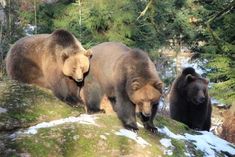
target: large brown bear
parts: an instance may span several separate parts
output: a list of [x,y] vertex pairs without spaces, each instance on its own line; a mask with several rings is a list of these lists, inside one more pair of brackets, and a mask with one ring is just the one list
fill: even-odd
[[17,80],[21,82],[39,85],[39,86],[51,89],[56,96],[60,99],[72,105],[76,105],[80,101],[79,92],[79,87],[77,83],[83,81],[83,74],[87,72],[89,68],[89,60],[91,52],[84,49],[79,41],[69,32],[63,29],[54,31],[52,34],[41,34],[23,38],[17,41],[10,50],[6,58],[6,67],[8,75],[11,79]]
[[120,43],[112,42],[106,42],[91,48],[93,54],[90,60],[90,70],[88,75],[84,81],[83,93],[85,101],[87,113],[100,112],[100,103],[105,93],[106,94],[119,118],[127,129],[139,130],[136,123],[136,111],[137,109],[145,128],[152,131],[156,131],[153,121],[157,111],[159,101],[161,96],[163,83],[160,79],[153,63],[144,51],[137,49],[132,49]]
[[198,130],[205,130],[209,131],[211,124],[211,114],[212,110],[210,98],[208,95],[208,80],[205,80],[207,79],[201,77],[198,73],[196,73],[194,69],[190,67],[183,69],[181,76],[177,77],[173,83],[170,93],[169,99],[170,107],[170,115],[173,119],[181,122],[189,126],[190,128]]

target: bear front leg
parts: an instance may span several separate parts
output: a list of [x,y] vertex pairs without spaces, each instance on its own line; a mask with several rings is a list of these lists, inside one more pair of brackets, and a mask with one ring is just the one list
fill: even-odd
[[155,104],[152,106],[151,115],[152,116],[148,117],[144,116],[141,112],[139,115],[140,119],[142,122],[144,126],[144,128],[154,133],[156,133],[158,131],[153,122],[157,112],[158,108],[158,104],[159,103]]
[[196,130],[200,130],[200,131],[204,130],[203,128],[205,121],[207,117],[206,112],[204,107],[203,109],[203,105],[201,106],[199,106],[190,108],[189,121],[190,119],[188,126],[192,129]]
[[50,87],[56,97],[57,97],[61,100],[73,107],[79,106],[79,103],[80,105],[82,101],[81,100],[77,93],[79,89],[75,81],[67,77],[62,76],[58,79],[59,78],[54,78],[53,82],[52,80],[50,86]]
[[208,109],[207,116],[202,129],[208,131],[210,131],[211,123],[211,116],[212,108],[210,103],[208,107],[210,107]]
[[65,98],[64,98],[66,102],[70,104],[72,106],[76,106],[74,107],[81,106],[83,105],[83,102],[80,96],[80,91],[81,87],[72,79],[68,77],[65,77],[66,85],[67,91],[69,91],[65,94]]
[[212,109],[211,102],[212,101],[208,100],[208,110],[207,115],[203,128],[203,130],[210,131],[211,123],[211,115]]
[[135,109],[135,105],[130,101],[127,95],[125,92],[121,93],[122,92],[118,92],[117,94],[115,108],[117,114],[119,119],[121,120],[125,128],[131,130],[137,131],[138,129],[136,121]]

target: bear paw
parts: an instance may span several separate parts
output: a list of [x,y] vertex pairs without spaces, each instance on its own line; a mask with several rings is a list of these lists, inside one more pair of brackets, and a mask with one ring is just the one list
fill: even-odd
[[158,129],[153,125],[148,124],[150,123],[144,123],[144,128],[149,131],[155,134],[156,133],[158,132]]
[[88,114],[93,114],[102,113],[102,114],[106,113],[104,109],[91,109],[93,110],[90,109],[88,110],[87,111]]
[[124,124],[124,126],[125,128],[134,132],[137,132],[139,130],[136,123],[132,123],[128,124]]

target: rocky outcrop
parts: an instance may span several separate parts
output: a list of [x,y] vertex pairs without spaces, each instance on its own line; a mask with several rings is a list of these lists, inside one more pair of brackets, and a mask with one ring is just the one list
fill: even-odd
[[68,105],[61,102],[49,91],[32,85],[20,84],[16,82],[8,81],[0,81],[0,151],[1,157],[16,156],[24,157],[28,156],[33,157],[45,157],[49,156],[64,157],[110,156],[114,157],[125,156],[150,157],[163,156],[216,156],[235,155],[235,146],[223,140],[209,132],[196,132],[189,129],[184,125],[168,118],[159,115],[154,122],[158,129],[158,133],[153,134],[145,130],[139,121],[138,125],[140,129],[137,133],[124,129],[115,114],[106,114],[86,115],[83,108],[73,108]]

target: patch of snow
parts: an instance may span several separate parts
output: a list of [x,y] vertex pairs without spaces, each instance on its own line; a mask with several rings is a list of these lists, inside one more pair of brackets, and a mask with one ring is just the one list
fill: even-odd
[[200,131],[201,135],[193,135],[186,133],[185,136],[189,141],[193,141],[193,142],[196,146],[196,148],[206,153],[206,156],[216,156],[215,151],[220,152],[228,152],[233,155],[235,155],[235,146],[233,147],[232,148],[231,144],[224,140],[214,135],[210,132],[204,131]]
[[187,157],[191,157],[191,154],[187,152],[184,152],[184,155]]
[[159,102],[158,109],[160,109],[160,110],[164,108],[164,106],[165,106],[163,101],[162,98]]
[[17,135],[22,134],[36,134],[38,131],[38,129],[45,128],[53,127],[59,125],[67,123],[73,123],[77,122],[82,124],[93,125],[99,126],[95,123],[95,119],[97,119],[98,118],[93,115],[82,114],[81,116],[77,117],[70,117],[62,119],[50,121],[51,122],[43,122],[29,128],[23,131],[19,131],[10,135],[11,138],[15,138]]
[[178,139],[185,139],[185,137],[183,135],[175,134],[168,129],[167,127],[162,127],[164,128],[158,128],[158,132],[159,132],[166,135],[167,136],[171,138]]
[[138,134],[134,132],[126,129],[121,129],[117,132],[114,133],[119,136],[124,136],[131,139],[135,141],[139,144],[143,146],[141,147],[150,146],[152,145],[150,144],[141,137],[137,135]]
[[168,129],[167,127],[162,127],[164,128],[158,128],[158,131],[163,134],[171,138],[188,141],[192,142],[196,147],[196,149],[200,150],[205,153],[205,157],[217,156],[215,151],[220,152],[227,152],[231,154],[231,155],[235,155],[235,146],[232,144],[218,137],[212,133],[211,132],[203,131],[198,131],[199,135],[194,135],[186,133],[183,135],[175,134]]
[[103,135],[100,135],[100,138],[104,140],[107,140],[107,137]]
[[144,126],[138,122],[137,121],[137,126],[141,128],[144,128]]
[[105,133],[105,135],[110,135],[110,133]]
[[215,98],[211,98],[211,103],[214,104],[219,104],[220,102],[216,99]]
[[160,140],[160,142],[164,147],[168,148],[169,147],[173,147],[173,145],[171,143],[171,139],[163,138]]
[[164,153],[165,155],[169,155],[169,156],[173,155],[173,149],[176,148],[172,145],[171,140],[171,139],[164,138],[160,140],[160,142],[163,146],[167,148],[168,149],[164,149]]
[[0,115],[2,113],[6,113],[7,111],[7,109],[0,107]]

